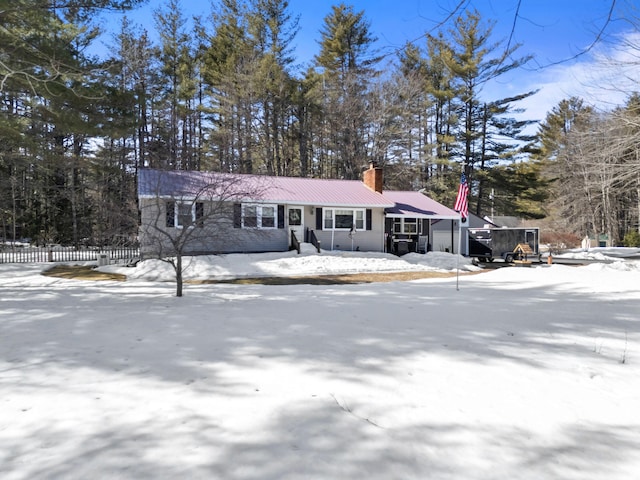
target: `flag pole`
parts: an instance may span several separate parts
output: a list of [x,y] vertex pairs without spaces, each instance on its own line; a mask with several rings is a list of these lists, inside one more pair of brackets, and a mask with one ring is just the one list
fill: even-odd
[[463,161],[461,165],[461,179],[455,204],[453,209],[460,214],[460,218],[458,220],[458,250],[456,258],[456,290],[459,291],[459,259],[461,254],[462,236],[462,225],[463,221],[468,215],[468,192],[469,190],[467,180],[465,174],[465,170],[466,162]]
[[459,221],[458,228],[458,252],[456,256],[456,290],[459,291],[459,260],[461,253],[461,239],[462,233],[461,229],[462,223],[462,216]]
[[[458,253],[456,256],[456,290],[459,291],[459,251],[458,249]],[[458,237],[460,237],[460,225],[458,225]],[[458,247],[460,248],[460,240],[458,243]]]

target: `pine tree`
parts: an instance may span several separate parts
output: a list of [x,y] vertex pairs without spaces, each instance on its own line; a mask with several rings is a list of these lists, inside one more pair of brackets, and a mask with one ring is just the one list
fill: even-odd
[[375,38],[371,36],[369,23],[365,19],[363,11],[356,13],[353,8],[342,4],[332,7],[332,12],[325,17],[320,39],[320,53],[314,58],[323,80],[323,87],[324,143],[320,146],[325,152],[329,165],[324,170],[331,176],[349,179],[359,178],[362,165],[367,163],[366,152],[366,129],[370,119],[367,107],[367,95],[370,82],[377,74],[375,66],[381,58],[372,50]]
[[[490,43],[493,27],[491,23],[484,25],[478,12],[474,10],[456,18],[454,22],[454,28],[450,29],[448,41],[440,45],[441,59],[453,76],[452,82],[456,88],[457,111],[459,120],[456,135],[459,147],[451,153],[451,157],[461,164],[469,182],[474,185],[472,189],[477,199],[475,212],[481,214],[483,200],[486,194],[483,184],[492,158],[504,158],[506,154],[504,148],[508,144],[492,142],[492,138],[499,137],[515,125],[514,120],[506,123],[500,117],[509,112],[510,104],[523,99],[536,93],[532,91],[520,95],[487,103],[481,100],[481,92],[487,82],[523,65],[530,60],[530,55],[513,59],[514,54],[520,45],[502,48],[501,42]],[[518,126],[518,132],[511,132],[512,136],[518,136],[526,123]],[[501,126],[505,124],[507,128],[489,128]],[[483,175],[475,175],[476,171],[483,172]],[[491,151],[492,143],[497,150]]]
[[261,122],[257,133],[257,140],[261,146],[257,154],[260,159],[258,167],[270,175],[289,175],[293,166],[291,160],[295,152],[288,131],[292,114],[292,107],[295,85],[289,71],[293,61],[291,44],[298,30],[298,20],[292,18],[288,11],[288,0],[255,0],[249,19],[251,39],[256,46],[257,64],[256,77],[252,80],[260,100]]
[[563,100],[549,112],[540,126],[538,134],[539,142],[539,152],[537,156],[545,167],[543,172],[553,182],[552,201],[550,205],[550,216],[559,221],[559,228],[572,232],[589,232],[595,229],[601,231],[599,223],[592,208],[596,203],[592,190],[584,188],[588,181],[588,173],[577,159],[581,157],[579,137],[581,132],[589,129],[595,119],[595,113],[591,107],[586,105],[582,99],[573,97],[567,100]]
[[422,86],[423,97],[420,101],[418,117],[420,121],[417,153],[420,157],[421,171],[419,175],[421,188],[431,197],[439,201],[449,203],[451,190],[455,190],[458,179],[451,177],[451,157],[455,140],[453,133],[457,120],[454,103],[456,93],[451,72],[443,60],[446,47],[443,34],[439,34],[436,38],[428,34],[425,54],[415,45],[407,45],[400,56],[400,70],[405,77],[414,76]]
[[100,74],[104,67],[84,54],[86,47],[97,38],[99,29],[90,26],[91,15],[100,9],[123,9],[136,5],[137,1],[105,0],[69,1],[55,4],[42,0],[15,0],[3,7],[0,17],[0,91],[3,101],[0,107],[0,124],[3,140],[0,150],[0,169],[9,174],[7,182],[0,182],[0,197],[10,199],[9,215],[3,214],[4,231],[15,239],[19,235],[40,242],[61,242],[79,244],[81,239],[91,236],[91,205],[89,191],[88,158],[89,140],[105,122],[99,105],[105,95]]
[[166,8],[157,10],[154,14],[161,41],[160,50],[160,64],[164,88],[160,91],[164,102],[160,107],[166,129],[156,128],[157,135],[162,135],[162,143],[166,143],[167,168],[178,169],[198,169],[199,138],[197,132],[198,116],[196,110],[198,85],[199,65],[195,62],[197,58],[193,44],[193,39],[186,29],[186,19],[182,13],[179,0],[168,0]]
[[[294,82],[295,91],[292,96],[294,121],[290,133],[297,142],[297,148],[300,172],[300,177],[320,176],[313,154],[313,147],[316,136],[316,130],[321,131],[322,91],[322,79],[314,69],[308,69],[303,78]],[[318,140],[318,144],[322,144],[322,140]]]
[[248,15],[246,5],[238,0],[221,0],[219,6],[212,19],[213,32],[210,36],[202,30],[200,40],[203,62],[203,79],[208,100],[208,104],[204,106],[208,116],[208,122],[212,125],[207,147],[212,156],[211,169],[229,172],[252,173],[254,148],[253,129],[256,100],[252,79],[255,66],[255,50],[248,36]]

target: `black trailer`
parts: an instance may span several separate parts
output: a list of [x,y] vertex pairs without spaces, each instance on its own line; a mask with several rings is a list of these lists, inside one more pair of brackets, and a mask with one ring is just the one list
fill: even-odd
[[539,230],[536,226],[531,228],[468,228],[468,246],[469,256],[477,258],[480,260],[492,261],[497,258],[503,259],[506,262],[511,262],[515,260],[522,260],[522,248],[516,248],[520,245],[528,245],[533,253],[527,253],[528,260],[540,261],[539,244]]

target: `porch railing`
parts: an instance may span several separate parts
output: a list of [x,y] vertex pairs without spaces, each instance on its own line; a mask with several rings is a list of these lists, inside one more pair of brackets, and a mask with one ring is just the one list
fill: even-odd
[[292,229],[291,232],[291,248],[297,250],[298,255],[299,254],[301,253],[301,248],[300,243],[296,236],[294,231]]
[[310,243],[316,247],[318,253],[321,253],[321,243],[319,239],[317,237],[314,230],[310,230],[309,233],[309,239]]

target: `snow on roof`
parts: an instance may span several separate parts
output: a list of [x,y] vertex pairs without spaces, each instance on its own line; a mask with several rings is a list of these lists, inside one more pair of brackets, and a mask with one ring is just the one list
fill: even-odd
[[280,202],[290,204],[320,206],[394,207],[394,202],[382,195],[368,188],[363,182],[356,180],[341,180],[232,174],[211,172],[181,171],[164,171],[152,169],[141,169],[139,173],[138,194],[141,198],[161,197],[166,198],[193,198],[205,195],[215,197],[240,198],[244,201],[267,202]]
[[459,213],[441,204],[419,192],[411,191],[384,191],[383,195],[396,204],[391,208],[387,209],[386,213],[388,217],[401,216],[406,216],[416,218],[456,219],[461,218]]

